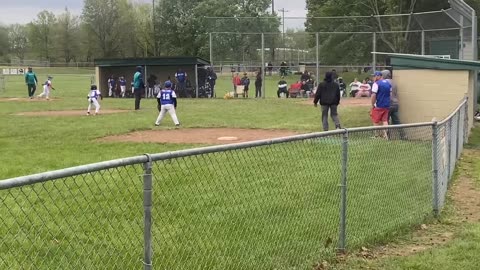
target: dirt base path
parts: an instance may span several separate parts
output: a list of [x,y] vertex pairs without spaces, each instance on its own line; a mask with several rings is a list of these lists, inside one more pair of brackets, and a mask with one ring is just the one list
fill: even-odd
[[[86,110],[66,110],[62,111],[46,111],[28,112],[24,112],[15,114],[15,115],[24,116],[87,116],[86,114]],[[129,110],[101,110],[99,114],[100,115],[105,114],[109,114],[122,113],[129,112]],[[91,117],[94,117],[93,112],[92,113]]]
[[32,98],[34,99],[26,98],[0,98],[0,102],[49,102],[61,100],[62,99],[56,98],[51,98],[48,100],[47,100],[44,98]]
[[133,132],[128,134],[109,136],[98,140],[102,142],[134,142],[167,143],[190,144],[225,144],[251,141],[258,140],[275,138],[299,134],[293,131],[283,130],[244,129],[220,128],[178,128],[180,129],[164,130],[154,130]]

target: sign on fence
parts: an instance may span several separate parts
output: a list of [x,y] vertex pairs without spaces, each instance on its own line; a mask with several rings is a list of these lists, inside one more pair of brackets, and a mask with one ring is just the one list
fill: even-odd
[[22,68],[5,68],[2,70],[2,74],[5,75],[23,75],[24,73],[24,69]]

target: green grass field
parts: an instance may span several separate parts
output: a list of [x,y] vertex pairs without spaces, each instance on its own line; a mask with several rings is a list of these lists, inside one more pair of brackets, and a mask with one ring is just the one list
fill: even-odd
[[[309,269],[317,262],[332,257],[338,238],[340,183],[341,137],[335,137],[183,158],[154,163],[154,206],[153,211],[154,269]],[[142,267],[143,248],[142,169],[139,165],[99,172],[1,192],[2,204],[0,222],[0,233],[4,236],[0,244],[0,268],[26,268],[45,269],[64,268],[129,269]],[[200,146],[171,144],[96,142],[96,138],[138,130],[151,130],[157,113],[155,100],[142,100],[142,111],[94,117],[78,116],[65,117],[19,116],[14,113],[30,111],[86,109],[86,99],[91,75],[74,70],[39,70],[36,71],[42,79],[47,73],[54,75],[54,86],[58,89],[52,94],[60,100],[45,102],[0,102],[0,144],[2,151],[0,158],[0,179],[146,153],[156,153]],[[431,143],[418,141],[383,141],[370,139],[371,132],[351,133],[349,163],[347,248],[386,241],[428,218],[431,212]],[[320,131],[319,111],[296,100],[274,99],[276,78],[271,78],[267,86],[267,99],[229,100],[179,100],[178,114],[183,128],[214,127],[289,129],[303,132]],[[369,126],[368,107],[341,107],[340,114],[344,127]],[[21,77],[8,79],[6,90],[0,97],[23,97],[27,93]],[[103,99],[102,109],[132,109],[132,99]],[[173,127],[168,118],[160,129],[168,129]],[[229,85],[229,79],[218,83]],[[432,133],[427,129],[417,132]]]

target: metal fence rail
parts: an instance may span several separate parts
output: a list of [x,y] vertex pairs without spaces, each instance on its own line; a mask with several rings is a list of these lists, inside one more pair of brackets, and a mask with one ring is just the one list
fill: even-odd
[[[422,222],[426,217],[440,214],[449,182],[468,132],[467,104],[464,100],[455,112],[441,123],[422,123],[388,127],[374,127],[340,130],[222,146],[216,146],[121,159],[0,181],[0,234],[0,269],[56,269],[75,268],[102,269],[194,269],[275,269],[308,268],[335,252],[387,239],[403,229]],[[389,140],[374,137],[387,133]]]

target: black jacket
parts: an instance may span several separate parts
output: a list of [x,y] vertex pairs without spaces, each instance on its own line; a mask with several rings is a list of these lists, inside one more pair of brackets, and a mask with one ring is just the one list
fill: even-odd
[[339,105],[340,101],[340,89],[338,84],[334,82],[327,82],[323,81],[325,82],[320,83],[317,89],[314,101],[314,104],[317,104],[319,100],[320,101],[320,105]]

